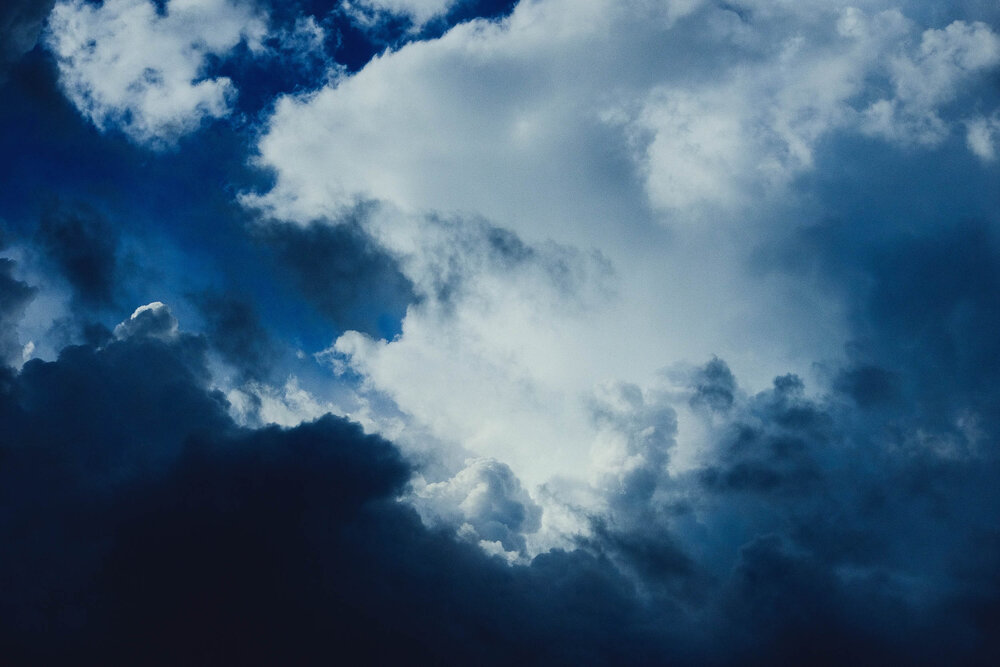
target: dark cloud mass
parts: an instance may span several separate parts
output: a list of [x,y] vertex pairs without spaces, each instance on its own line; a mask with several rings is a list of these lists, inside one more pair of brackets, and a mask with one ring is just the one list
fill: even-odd
[[[330,415],[293,429],[243,430],[228,418],[224,398],[206,387],[205,339],[188,334],[164,335],[171,327],[134,325],[101,347],[66,347],[55,362],[29,361],[18,374],[4,370],[0,410],[5,427],[0,438],[0,528],[5,546],[0,561],[5,584],[0,639],[7,664],[293,664],[325,664],[338,659],[357,664],[471,662],[507,665],[510,660],[588,663],[616,657],[655,655],[657,636],[634,626],[641,611],[628,583],[604,560],[581,553],[554,552],[514,570],[443,532],[426,530],[414,511],[394,500],[411,472],[394,446]],[[153,318],[163,307],[138,313],[130,322]],[[636,641],[619,641],[634,631]]]
[[[231,421],[224,396],[209,387],[206,337],[180,332],[165,305],[142,308],[99,345],[67,346],[56,361],[30,360],[19,373],[7,368],[0,386],[0,531],[5,548],[0,556],[5,592],[0,605],[0,642],[7,664],[326,664],[331,661],[419,664],[839,664],[860,660],[984,664],[996,656],[998,534],[987,518],[999,499],[987,486],[998,471],[994,459],[972,462],[913,455],[889,457],[862,433],[875,422],[837,415],[846,403],[807,400],[798,377],[778,377],[772,390],[742,399],[724,362],[716,358],[697,373],[692,396],[704,395],[706,382],[725,387],[727,418],[718,423],[719,462],[694,476],[710,500],[696,499],[699,511],[739,517],[726,564],[690,550],[713,542],[677,538],[692,505],[661,502],[625,486],[613,512],[574,551],[552,551],[512,567],[441,529],[427,529],[413,510],[396,500],[413,470],[393,445],[331,415],[295,428],[246,429]],[[949,551],[935,537],[946,533],[976,542],[976,550]],[[686,482],[653,467],[660,488],[684,489]],[[15,308],[31,295],[29,286],[10,280]],[[834,451],[851,466],[828,465]],[[919,562],[912,560],[912,547],[925,550]]]
[[123,277],[118,275],[118,231],[95,211],[86,206],[71,207],[54,205],[43,215],[37,234],[37,244],[53,262],[58,270],[71,284],[77,297],[87,306],[107,306],[113,303],[115,287]]
[[194,295],[194,299],[206,323],[206,334],[225,361],[236,367],[244,379],[258,380],[266,378],[278,354],[276,345],[260,320],[251,303],[237,295],[207,292]]
[[411,284],[399,270],[393,258],[368,237],[356,222],[347,221],[334,225],[315,222],[305,227],[286,224],[269,224],[258,228],[257,237],[268,249],[288,274],[301,294],[338,328],[358,330],[375,336],[391,338],[407,307],[415,298]]

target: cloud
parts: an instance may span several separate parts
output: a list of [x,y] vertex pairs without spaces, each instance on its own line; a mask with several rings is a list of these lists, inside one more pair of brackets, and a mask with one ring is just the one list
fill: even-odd
[[[930,29],[923,32],[918,52],[911,54],[897,54],[891,59],[888,70],[895,94],[893,98],[885,98],[872,103],[863,113],[863,130],[898,142],[935,145],[943,141],[951,126],[940,116],[939,110],[954,99],[970,78],[1000,65],[1000,37],[986,23],[955,21],[943,29]],[[971,144],[970,149],[979,154]]]
[[251,303],[237,295],[204,292],[194,295],[194,300],[206,322],[205,332],[214,347],[226,362],[237,368],[242,379],[253,380],[264,380],[271,374],[273,364],[277,359],[277,350],[274,342]]
[[530,497],[508,466],[496,460],[479,458],[466,461],[466,467],[449,480],[421,485],[415,490],[414,502],[428,523],[442,523],[460,527],[460,535],[488,549],[493,545],[499,545],[499,553],[514,559],[526,556],[525,534],[536,532],[540,526],[541,510]]
[[25,54],[34,48],[46,17],[54,4],[55,0],[11,0],[0,7],[0,82],[3,82],[8,68],[15,63]]
[[206,75],[209,57],[225,55],[243,41],[255,50],[266,33],[266,22],[250,5],[222,0],[204,2],[173,0],[164,5],[162,13],[149,0],[110,0],[96,7],[82,0],[69,0],[56,4],[49,19],[46,43],[57,58],[62,90],[82,114],[101,130],[120,129],[133,141],[160,149],[174,144],[179,137],[197,129],[204,120],[228,115],[236,90],[229,78]]
[[348,11],[373,10],[408,16],[412,21],[415,28],[419,28],[433,18],[443,15],[453,6],[457,4],[463,0],[357,0],[353,3],[345,3],[349,7]]
[[[164,278],[125,321],[88,322],[136,289],[103,225],[74,210],[10,251],[0,270],[0,421],[0,570],[8,584],[0,601],[0,653],[17,663],[387,662],[637,664],[913,663],[994,664],[1000,601],[996,304],[1000,280],[995,162],[987,158],[996,103],[990,51],[997,11],[973,0],[945,5],[860,3],[858,11],[825,2],[667,3],[539,0],[496,22],[474,22],[385,53],[353,75],[333,65],[320,91],[283,98],[261,129],[259,165],[272,168],[274,187],[243,199],[286,221],[247,220],[219,202],[240,188],[205,156],[241,163],[245,127],[212,126],[198,147],[151,155],[91,132],[102,165],[121,149],[155,166],[92,191],[125,193],[122,218],[161,230],[196,256],[151,252]],[[54,293],[45,277],[90,293],[101,308],[43,307],[70,335],[50,336],[48,360],[24,358],[37,304]],[[315,309],[330,320],[312,347],[296,313]],[[889,134],[872,131],[868,110],[885,101],[892,109]],[[183,189],[151,182],[173,171],[185,176]],[[188,315],[200,315],[201,335],[180,328]],[[296,88],[311,64],[274,89]]]
[[[377,661],[409,659],[507,663],[519,657],[572,663],[766,663],[801,655],[849,660],[866,656],[972,664],[998,652],[994,636],[997,563],[995,453],[970,446],[974,432],[903,429],[895,399],[883,399],[882,382],[899,383],[866,366],[846,368],[826,394],[812,395],[798,376],[780,375],[766,391],[747,391],[723,359],[663,376],[651,387],[613,381],[596,386],[584,403],[595,434],[588,485],[550,480],[535,499],[510,465],[485,457],[470,460],[453,476],[435,482],[421,460],[354,424],[328,414],[290,428],[239,426],[210,369],[209,352],[224,346],[234,327],[211,323],[206,336],[183,332],[165,303],[142,305],[110,335],[63,349],[55,361],[32,360],[0,381],[0,458],[0,533],[6,546],[0,564],[12,583],[0,604],[0,647],[20,662],[104,659],[146,663],[207,662],[224,656],[252,664],[282,659],[309,663],[347,654]],[[532,249],[487,224],[474,228],[437,221],[439,241],[475,266],[525,279],[554,271],[574,258],[555,247]],[[481,291],[484,272],[460,272],[439,283],[434,308],[455,307]],[[697,458],[686,470],[672,470],[682,412],[702,425]],[[10,327],[32,288],[9,280],[15,297],[2,324]],[[563,549],[544,549],[537,533],[567,527]],[[576,525],[555,514],[577,490]]]
[[[959,142],[957,128],[969,127],[970,108],[992,109],[987,77],[995,68],[993,28],[957,10],[930,17],[917,6],[746,3],[737,8],[712,3],[548,2],[522,3],[500,22],[474,21],[456,26],[439,38],[406,44],[312,94],[279,98],[258,142],[258,165],[275,170],[273,189],[244,194],[243,203],[302,226],[353,220],[394,258],[417,298],[408,306],[399,337],[383,340],[350,330],[338,337],[327,355],[337,373],[361,377],[361,395],[389,401],[403,451],[414,451],[408,429],[506,464],[544,511],[540,529],[525,539],[531,549],[545,550],[575,534],[594,536],[597,517],[623,506],[663,502],[672,486],[664,472],[696,463],[701,449],[736,436],[714,433],[702,420],[726,422],[741,396],[734,379],[740,377],[751,394],[777,390],[771,379],[786,376],[815,391],[835,390],[864,410],[896,410],[932,373],[901,377],[888,345],[856,359],[846,346],[868,338],[886,342],[891,306],[865,300],[895,276],[924,276],[913,254],[893,270],[868,271],[863,244],[882,229],[890,253],[903,225],[845,207],[848,197],[929,212],[903,193],[920,188],[943,212],[950,197],[925,169],[926,184],[883,197],[866,179],[889,173],[905,154],[914,164],[946,153],[960,171],[988,181],[984,163]],[[825,465],[796,453],[803,436],[749,428],[741,432],[761,453],[703,464],[700,490],[815,494]],[[790,265],[760,268],[757,260],[783,247],[808,266],[827,251],[870,281],[826,273],[810,281]],[[810,249],[795,241],[804,225],[844,209],[858,238]],[[728,364],[701,370],[695,394],[683,399],[658,370],[714,356]],[[967,424],[980,423],[980,399],[967,396],[933,430],[936,443],[949,442],[962,403]],[[870,110],[885,102],[896,109],[886,132],[872,130]],[[652,520],[630,511],[609,524],[609,535]],[[884,157],[882,165],[850,157],[858,145]],[[902,291],[896,305],[923,302],[927,293]],[[910,437],[932,421],[906,420]],[[430,483],[443,483],[460,472],[459,464]],[[794,419],[777,410],[762,420]]]
[[[410,43],[314,93],[280,98],[259,141],[259,164],[275,171],[274,189],[244,195],[244,203],[305,226],[322,219],[337,225],[364,201],[374,212],[359,224],[394,257],[420,300],[408,309],[399,338],[382,343],[348,331],[332,347],[346,365],[432,433],[509,464],[532,487],[557,474],[590,475],[588,459],[599,435],[584,400],[605,381],[648,387],[657,368],[718,354],[759,387],[789,369],[805,375],[817,359],[837,359],[850,335],[843,302],[803,292],[797,282],[777,273],[752,276],[747,266],[755,243],[788,234],[795,219],[815,213],[807,192],[796,192],[796,183],[816,168],[817,150],[840,135],[863,136],[859,110],[886,71],[881,55],[898,51],[912,56],[906,40],[923,33],[898,10],[864,12],[832,6],[812,13],[794,8],[751,6],[743,14],[711,4],[567,3],[553,1],[521,4],[501,22],[474,21],[454,27],[439,39]],[[992,31],[953,22],[948,53],[971,53]],[[508,239],[508,260],[489,253],[491,235]],[[949,91],[976,81],[946,78]],[[950,92],[926,101],[929,109],[948,99]]]
[[174,338],[178,335],[178,323],[168,307],[161,302],[154,302],[136,308],[130,318],[117,325],[114,330],[116,338],[123,339],[133,337],[146,337],[167,340]]
[[360,331],[376,337],[392,337],[396,324],[405,314],[406,308],[415,298],[410,281],[398,270],[394,257],[368,236],[358,223],[349,220],[335,226],[315,221],[305,226],[282,224],[261,224],[252,233],[276,258],[281,273],[287,273],[300,293],[339,329]]
[[[513,222],[548,210],[546,232],[565,235],[567,223],[608,216],[609,204],[621,216],[622,180],[638,170],[651,205],[673,212],[671,219],[686,219],[703,207],[748,206],[753,199],[783,194],[793,178],[812,169],[817,143],[839,130],[870,132],[901,141],[922,136],[940,141],[949,123],[941,114],[948,103],[995,65],[996,35],[985,23],[956,21],[941,29],[920,30],[897,9],[873,13],[830,5],[811,14],[785,7],[755,10],[748,22],[727,8],[706,5],[654,10],[648,4],[591,2],[569,8],[554,0],[522,4],[502,23],[473,22],[456,27],[437,40],[409,44],[312,96],[281,99],[260,146],[264,163],[279,167],[277,187],[266,202],[282,215],[298,218],[315,217],[349,204],[357,196],[389,200],[403,207],[455,211],[472,210],[519,232],[533,227]],[[895,95],[863,105],[886,77],[893,83]],[[491,189],[469,188],[469,181],[489,179]],[[651,43],[663,45],[658,53],[645,47]],[[905,46],[912,39],[920,40],[917,49]]]
[[133,333],[98,346],[66,347],[55,362],[31,361],[17,374],[7,373],[0,388],[0,410],[6,426],[0,442],[3,459],[0,531],[6,544],[0,565],[11,580],[0,606],[0,645],[15,662],[110,659],[158,664],[213,661],[222,656],[252,665],[280,660],[309,663],[351,654],[361,661],[460,659],[492,664],[531,654],[547,660],[600,661],[634,655],[665,657],[671,653],[657,634],[633,624],[643,614],[628,585],[607,562],[581,552],[555,552],[513,569],[443,529],[425,529],[415,512],[395,500],[411,470],[391,444],[331,415],[295,428],[240,429],[227,417],[225,401],[208,386],[204,339],[183,332],[167,339]]
[[969,149],[985,162],[993,162],[996,158],[996,146],[1000,141],[1000,111],[989,117],[978,116],[968,121],[966,138]]
[[95,211],[83,206],[55,208],[43,215],[35,240],[38,245],[72,286],[76,297],[84,304],[92,308],[113,305],[115,288],[120,279],[118,263],[119,242],[116,230]]
[[0,258],[0,362],[9,365],[18,365],[22,360],[22,345],[18,339],[15,326],[22,316],[26,307],[35,295],[36,290],[26,283],[15,278],[13,274],[15,262],[8,258]]

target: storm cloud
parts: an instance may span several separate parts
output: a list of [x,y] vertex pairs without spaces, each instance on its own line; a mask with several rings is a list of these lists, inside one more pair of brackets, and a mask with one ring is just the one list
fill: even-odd
[[999,397],[1000,190],[1000,11],[993,3],[647,0],[444,1],[63,0],[9,3],[0,12],[0,224],[0,654],[11,664],[811,664],[878,663],[988,665],[1000,662]]

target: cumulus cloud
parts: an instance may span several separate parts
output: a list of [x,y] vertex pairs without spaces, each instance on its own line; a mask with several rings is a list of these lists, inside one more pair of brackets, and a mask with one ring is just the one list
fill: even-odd
[[[885,166],[857,165],[844,156],[861,145],[896,160],[896,150],[945,151],[962,170],[986,178],[981,159],[991,138],[982,115],[968,111],[996,104],[986,85],[997,64],[997,34],[971,10],[928,14],[916,2],[897,8],[871,2],[855,8],[842,3],[664,3],[549,0],[522,4],[500,22],[475,21],[455,26],[439,38],[406,44],[312,94],[280,98],[258,142],[258,165],[275,170],[273,189],[243,195],[243,203],[295,224],[357,224],[393,257],[415,292],[398,337],[386,341],[350,330],[338,337],[326,355],[338,373],[361,376],[361,395],[387,398],[407,426],[509,466],[544,510],[540,532],[561,544],[567,532],[599,533],[587,514],[608,513],[623,498],[663,500],[664,472],[695,463],[704,431],[742,398],[733,378],[740,377],[753,396],[788,374],[788,387],[835,388],[863,409],[883,409],[906,395],[887,346],[870,358],[852,359],[844,345],[871,335],[873,322],[890,310],[864,300],[890,273],[834,282],[817,249],[796,242],[803,226],[843,208],[862,241],[880,229],[891,239],[903,224],[869,218],[841,205],[844,191],[875,192],[864,180]],[[779,486],[806,492],[815,466],[790,454],[778,468],[754,458],[703,472],[716,488]],[[658,369],[715,356],[728,364],[701,370],[695,395],[681,400]],[[808,277],[794,267],[760,269],[761,256],[797,251]],[[837,192],[823,178],[860,173]],[[955,136],[965,127],[971,152]]]
[[[621,203],[621,169],[639,170],[651,204],[685,218],[704,205],[748,204],[750,199],[769,196],[812,167],[817,144],[836,130],[868,131],[895,140],[938,144],[949,124],[942,109],[980,75],[997,65],[997,36],[986,23],[958,21],[922,31],[897,9],[869,12],[836,4],[802,10],[751,6],[744,15],[726,6],[654,7],[648,3],[577,3],[571,8],[554,1],[522,4],[501,24],[477,22],[456,27],[438,40],[415,43],[369,63],[362,71],[311,97],[282,99],[260,146],[264,163],[281,165],[277,188],[265,202],[281,214],[304,219],[348,204],[357,196],[385,199],[406,207],[475,211],[505,225],[548,211],[548,233],[560,233],[571,218],[608,216],[608,203]],[[886,78],[895,95],[866,104]],[[493,186],[487,191],[459,185],[487,177]],[[595,161],[610,159],[597,177]],[[614,165],[616,156],[633,164]]]
[[114,330],[115,336],[120,339],[132,337],[148,337],[168,340],[177,336],[178,330],[178,323],[168,307],[161,302],[153,302],[137,308],[129,318],[116,326]]
[[[331,415],[290,428],[247,429],[231,421],[224,398],[212,388],[206,355],[211,341],[180,331],[170,338],[135,335],[64,349],[55,362],[30,361],[17,374],[6,368],[0,382],[1,454],[0,532],[5,544],[0,565],[11,581],[0,604],[0,647],[18,663],[93,659],[167,664],[225,659],[260,665],[282,660],[309,664],[352,654],[360,662],[457,660],[502,665],[525,656],[545,662],[691,664],[871,658],[971,664],[996,654],[995,615],[997,539],[986,508],[996,507],[994,456],[961,462],[926,450],[881,447],[869,417],[850,414],[837,396],[811,400],[795,376],[778,377],[770,390],[744,392],[720,358],[690,372],[680,393],[696,403],[698,395],[732,395],[700,412],[718,445],[695,470],[677,476],[650,465],[659,490],[653,495],[619,489],[615,505],[594,518],[593,531],[570,548],[514,559],[520,535],[538,527],[538,509],[504,463],[474,459],[455,478],[423,487],[421,512],[435,514],[434,528],[399,500],[414,469],[391,443]],[[619,384],[594,397],[594,417],[619,432],[632,423],[632,451],[663,451],[673,437],[673,419],[656,397]],[[957,534],[975,542],[977,558],[957,561],[948,549]],[[966,491],[985,512],[970,512],[955,488],[972,484]],[[837,465],[833,451],[850,451],[850,465]],[[437,513],[458,512],[464,527]]]
[[[952,127],[941,115],[942,107],[953,101],[972,77],[995,68],[1000,62],[1000,37],[986,23],[955,21],[943,29],[927,29],[921,36],[919,49],[912,53],[897,53],[892,55],[888,69],[895,97],[876,100],[864,112],[863,130],[898,142],[935,145],[942,141]],[[971,142],[970,149],[979,154]]]
[[[72,321],[82,334],[47,360],[24,360],[22,316],[39,300],[31,275],[0,262],[0,348],[12,365],[0,369],[0,569],[11,583],[0,601],[0,653],[26,663],[102,660],[129,664],[323,662],[360,654],[358,662],[559,663],[586,664],[997,663],[1000,596],[997,474],[1000,244],[997,233],[993,33],[984,2],[890,8],[871,0],[854,10],[831,2],[672,3],[538,0],[498,22],[473,22],[384,54],[352,76],[335,67],[325,89],[280,100],[260,135],[258,164],[272,169],[274,187],[243,198],[281,220],[260,222],[246,233],[277,261],[239,264],[241,293],[195,292],[204,334],[185,332],[164,302],[147,303],[113,329]],[[122,277],[96,223],[60,218],[35,238],[53,271],[91,295],[114,294]],[[274,294],[257,284],[288,279],[330,321],[325,377],[305,349],[294,362],[272,357]],[[383,308],[403,321],[391,336],[377,326]],[[871,124],[880,105],[888,105],[888,133]]]
[[[333,359],[365,379],[365,390],[386,395],[413,424],[508,465],[533,489],[560,473],[589,479],[605,426],[592,420],[587,398],[606,382],[651,389],[656,369],[681,361],[720,355],[758,389],[788,370],[807,376],[817,360],[843,361],[843,346],[852,336],[847,294],[810,292],[789,275],[750,268],[758,247],[793,234],[801,217],[823,214],[806,185],[821,153],[838,140],[863,140],[869,131],[867,110],[881,102],[887,80],[896,105],[910,117],[939,118],[946,128],[964,122],[952,101],[976,97],[980,77],[994,66],[994,32],[982,22],[946,20],[943,27],[923,26],[896,8],[751,3],[742,9],[709,3],[575,2],[521,3],[501,22],[474,21],[456,26],[438,39],[407,44],[313,94],[280,98],[259,142],[259,164],[275,170],[273,189],[244,195],[244,203],[293,222],[357,220],[359,205],[369,212],[357,222],[394,257],[416,293],[397,339],[382,341],[348,331],[331,348]],[[902,137],[909,121],[892,123]]]
[[966,138],[969,149],[985,162],[993,162],[997,156],[997,146],[1000,142],[1000,111],[988,117],[980,116],[970,119],[967,124]]
[[49,18],[47,44],[57,58],[62,89],[78,110],[101,130],[120,129],[134,141],[155,147],[170,146],[181,136],[197,129],[203,120],[226,116],[237,91],[229,78],[206,73],[209,57],[223,57],[243,41],[256,50],[266,33],[266,23],[251,4],[225,0],[170,0],[161,11],[149,0],[110,0],[98,6],[81,0],[67,0],[56,5]]
[[497,545],[501,554],[512,559],[526,556],[525,535],[536,532],[540,526],[541,509],[531,498],[508,466],[494,459],[479,458],[465,461],[467,466],[450,479],[440,482],[418,485],[414,492],[414,502],[429,524],[443,522],[447,525],[458,526],[460,534],[490,551]]

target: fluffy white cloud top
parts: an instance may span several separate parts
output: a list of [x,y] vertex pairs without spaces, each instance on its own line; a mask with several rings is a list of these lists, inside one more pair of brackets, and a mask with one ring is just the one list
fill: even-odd
[[227,116],[237,91],[228,77],[206,77],[204,70],[208,57],[224,55],[245,40],[251,49],[259,49],[267,24],[252,3],[235,0],[169,0],[161,14],[150,0],[107,0],[98,6],[82,0],[64,0],[55,6],[48,23],[47,44],[57,58],[62,89],[81,113],[102,130],[119,128],[134,141],[156,147],[169,146],[180,136],[196,129],[204,119]]
[[272,191],[245,195],[246,204],[291,221],[336,220],[370,201],[362,225],[400,264],[420,299],[408,309],[400,337],[387,341],[348,331],[328,351],[337,368],[361,375],[364,392],[389,398],[413,427],[510,467],[537,499],[573,495],[579,483],[591,491],[621,493],[645,467],[666,466],[669,448],[684,452],[696,427],[674,422],[669,376],[660,370],[721,356],[753,392],[789,370],[807,377],[814,362],[839,359],[850,336],[841,301],[786,275],[752,270],[756,249],[824,216],[806,184],[826,143],[840,136],[882,142],[887,150],[929,150],[962,136],[981,160],[990,160],[996,138],[990,108],[970,113],[968,101],[998,65],[998,36],[985,22],[934,16],[877,2],[766,2],[722,3],[589,0],[523,1],[504,21],[463,23],[436,40],[411,43],[313,94],[280,98],[259,142],[259,161],[277,176]]

